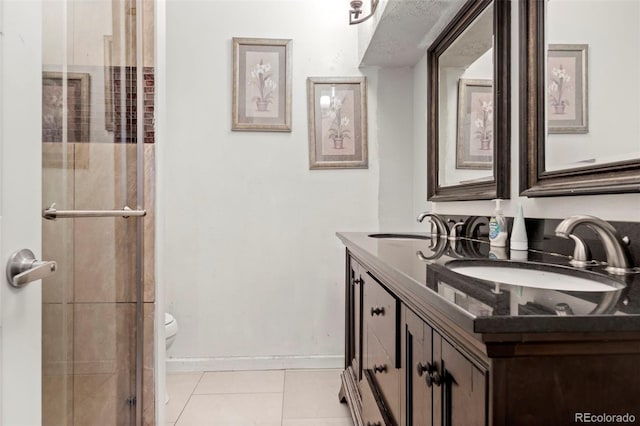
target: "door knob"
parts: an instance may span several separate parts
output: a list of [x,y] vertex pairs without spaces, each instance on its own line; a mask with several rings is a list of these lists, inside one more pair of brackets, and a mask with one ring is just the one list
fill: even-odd
[[18,288],[22,287],[32,281],[39,280],[54,274],[56,272],[57,264],[55,261],[37,261],[34,254],[30,249],[23,249],[15,252],[11,255],[7,264],[7,279],[11,285]]

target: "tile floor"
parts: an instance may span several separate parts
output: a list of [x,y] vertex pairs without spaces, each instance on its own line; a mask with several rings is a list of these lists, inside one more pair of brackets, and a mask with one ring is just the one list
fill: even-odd
[[272,426],[353,426],[347,405],[339,403],[337,396],[340,388],[340,370],[323,369],[321,370],[283,370],[181,373],[168,373],[167,378],[167,386],[170,399],[166,407],[168,426],[206,426],[210,425],[231,426],[247,426],[251,425]]

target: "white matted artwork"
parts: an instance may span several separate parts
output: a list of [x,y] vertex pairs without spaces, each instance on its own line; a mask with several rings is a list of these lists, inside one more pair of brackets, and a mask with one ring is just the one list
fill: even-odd
[[232,130],[259,131],[291,131],[291,49],[292,41],[288,39],[273,39],[233,38],[233,82],[232,105]]
[[552,134],[567,133],[588,133],[587,59],[588,45],[584,44],[549,44],[547,55],[547,96],[548,132]]
[[493,169],[493,149],[494,145],[493,132],[493,89],[491,80],[475,79],[460,79],[458,85],[458,103],[456,149],[456,169]]
[[368,168],[367,135],[366,87],[366,77],[308,77],[307,82],[310,169],[347,168]]

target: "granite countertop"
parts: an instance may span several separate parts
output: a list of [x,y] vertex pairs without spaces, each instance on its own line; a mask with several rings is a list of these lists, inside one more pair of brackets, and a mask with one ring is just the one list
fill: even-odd
[[[640,274],[617,276],[607,274],[601,266],[588,269],[602,276],[619,282],[619,289],[603,292],[596,291],[584,292],[544,289],[502,284],[496,289],[495,283],[462,275],[449,269],[445,264],[456,259],[484,259],[485,261],[507,259],[547,264],[562,265],[579,274],[581,270],[568,266],[569,256],[538,249],[518,252],[491,248],[487,241],[465,238],[455,241],[430,237],[423,233],[408,233],[415,238],[372,238],[370,233],[351,232],[336,234],[356,258],[402,299],[438,315],[443,315],[479,339],[486,339],[488,334],[503,333],[547,333],[640,332]],[[565,315],[558,314],[568,306],[573,314]]]

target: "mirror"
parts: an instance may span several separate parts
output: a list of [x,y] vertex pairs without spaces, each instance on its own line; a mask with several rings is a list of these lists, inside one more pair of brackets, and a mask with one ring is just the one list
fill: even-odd
[[428,135],[428,201],[470,200],[508,198],[510,185],[509,161],[510,151],[510,1],[484,1],[470,0],[428,49],[429,91]]
[[640,192],[640,82],[637,77],[640,73],[640,2],[619,0],[597,1],[553,0],[527,0],[520,3],[520,56],[520,103],[520,193],[529,197],[610,193]]

